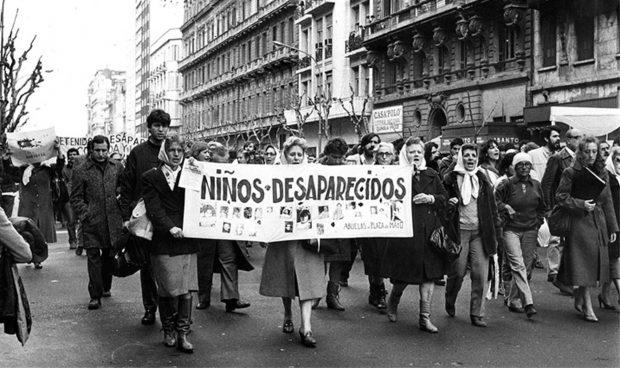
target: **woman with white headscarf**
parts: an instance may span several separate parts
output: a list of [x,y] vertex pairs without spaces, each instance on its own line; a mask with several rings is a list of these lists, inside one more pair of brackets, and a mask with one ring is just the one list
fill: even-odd
[[166,137],[161,146],[158,158],[161,163],[158,167],[145,172],[142,176],[143,196],[147,213],[153,225],[153,235],[150,250],[154,278],[157,284],[161,321],[164,334],[164,345],[168,347],[176,346],[178,350],[187,353],[193,353],[193,346],[186,337],[190,332],[192,300],[191,291],[198,291],[197,270],[197,257],[198,245],[195,240],[185,238],[183,232],[184,203],[185,191],[178,183],[184,156],[184,145],[182,139],[177,136]]
[[476,146],[472,144],[465,144],[460,149],[454,170],[446,175],[444,179],[444,184],[449,195],[449,204],[451,208],[455,227],[460,235],[461,251],[459,258],[452,263],[449,268],[446,289],[445,306],[446,312],[452,317],[456,314],[456,308],[455,304],[467,269],[468,259],[470,263],[471,292],[470,309],[470,318],[472,325],[479,327],[486,327],[485,314],[485,294],[490,256],[496,254],[499,223],[498,215],[493,192],[493,187],[485,174],[479,171]]
[[388,300],[387,316],[392,323],[397,321],[397,307],[404,290],[410,284],[419,285],[419,329],[435,334],[439,331],[430,320],[431,303],[435,279],[442,279],[445,273],[446,261],[440,254],[433,251],[430,244],[430,237],[433,231],[442,225],[440,217],[441,210],[445,207],[448,197],[437,172],[427,167],[424,157],[424,143],[418,137],[410,137],[405,143],[400,153],[400,165],[413,166],[412,189],[412,200],[413,238],[406,238],[390,239],[390,243],[386,248],[385,255],[382,260],[382,267],[383,273],[390,277],[393,287]]

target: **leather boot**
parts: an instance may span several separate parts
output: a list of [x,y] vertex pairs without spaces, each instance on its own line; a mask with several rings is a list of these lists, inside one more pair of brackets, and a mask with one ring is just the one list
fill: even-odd
[[177,349],[182,352],[189,353],[193,353],[193,345],[189,342],[188,337],[189,332],[190,333],[191,318],[192,302],[192,298],[190,297],[188,298],[179,298],[178,309],[178,313],[176,327],[178,338],[177,345]]
[[339,300],[339,294],[340,288],[339,284],[328,280],[327,291],[326,302],[328,309],[334,309],[339,311],[343,311],[346,309],[342,305]]
[[437,333],[438,331],[437,327],[433,325],[430,319],[430,312],[431,306],[430,301],[426,301],[420,300],[419,328],[424,331],[432,333]]
[[402,292],[398,294],[394,291],[393,287],[392,291],[389,296],[387,306],[387,315],[390,322],[396,322],[397,320],[397,310],[402,294]]
[[387,293],[385,287],[386,286],[382,283],[378,286],[377,290],[378,296],[376,307],[380,310],[384,310],[387,309],[386,297]]
[[163,297],[159,297],[159,303],[160,307],[159,311],[160,315],[160,319],[162,324],[162,330],[164,334],[163,342],[165,346],[170,347],[175,347],[177,343],[176,328],[176,318],[174,308],[174,304],[175,298]]

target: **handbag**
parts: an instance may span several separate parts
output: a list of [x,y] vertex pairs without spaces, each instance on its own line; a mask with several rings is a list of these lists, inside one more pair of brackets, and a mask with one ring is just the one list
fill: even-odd
[[138,237],[149,240],[152,240],[153,232],[153,226],[151,222],[148,217],[145,205],[143,198],[141,198],[136,205],[133,210],[127,227],[130,233]]
[[456,260],[459,256],[462,248],[460,243],[453,241],[446,233],[444,226],[441,226],[433,230],[431,234],[430,239],[431,248],[441,255],[445,257],[447,261],[451,263]]
[[126,277],[135,273],[142,268],[145,263],[148,256],[145,251],[144,247],[139,244],[139,239],[137,239],[131,234],[127,232],[123,232],[113,247],[116,251],[114,256],[112,274],[117,277]]
[[555,236],[562,237],[566,237],[570,232],[571,226],[570,215],[558,205],[556,204],[553,208],[551,213],[547,221],[550,233]]

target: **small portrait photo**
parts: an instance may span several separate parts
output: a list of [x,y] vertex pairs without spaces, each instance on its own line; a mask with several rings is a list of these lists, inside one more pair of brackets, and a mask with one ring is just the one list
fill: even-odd
[[241,236],[239,235],[243,235],[244,231],[244,224],[240,223],[242,224],[238,224],[235,230],[235,234]]
[[280,208],[280,218],[283,219],[292,219],[292,207],[288,206],[283,206],[281,207]]
[[266,213],[269,214],[273,213],[273,207],[270,206],[266,208]]
[[249,223],[247,227],[247,235],[251,237],[256,237],[257,235],[257,228],[256,224],[252,223]]
[[354,217],[359,218],[363,217],[362,216],[362,212],[360,211],[355,211]]
[[243,212],[244,214],[244,218],[247,219],[251,219],[252,217],[253,211],[252,207],[245,207]]
[[224,222],[222,226],[222,232],[225,233],[230,233],[231,229],[231,224],[228,222]]
[[333,220],[340,220],[344,218],[343,206],[341,202],[336,205],[336,209],[334,211]]
[[228,206],[221,206],[219,210],[219,214],[220,218],[228,218],[229,208]]
[[391,220],[394,221],[398,221],[402,220],[402,211],[403,205],[402,201],[397,200],[393,200],[392,202],[391,200]]
[[329,217],[329,206],[325,205],[321,206],[318,206],[319,213],[318,215],[318,219],[328,219]]
[[285,221],[284,225],[284,229],[285,233],[292,233],[293,231],[293,222],[291,221]]
[[323,235],[325,231],[324,226],[325,225],[321,223],[317,223],[316,225],[317,229],[317,234],[319,235]]
[[263,209],[261,208],[256,208],[254,212],[254,218],[255,220],[259,220],[262,219],[263,215]]
[[377,206],[370,206],[370,214],[373,215],[377,215],[378,213],[378,211]]
[[234,207],[233,210],[232,217],[235,218],[241,218],[241,208],[239,207]]
[[296,228],[300,230],[311,229],[312,227],[311,215],[310,208],[308,207],[299,207],[297,210],[297,223]]
[[356,208],[356,204],[353,200],[352,202],[347,203],[346,208],[348,210],[355,210]]
[[201,206],[200,213],[199,226],[202,227],[214,227],[216,222],[215,209],[214,205],[208,204],[204,204]]

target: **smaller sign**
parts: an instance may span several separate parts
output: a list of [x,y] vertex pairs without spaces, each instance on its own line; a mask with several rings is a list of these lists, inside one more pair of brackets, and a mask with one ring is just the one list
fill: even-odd
[[395,132],[400,133],[403,129],[403,105],[395,106],[373,110],[372,117],[372,124],[373,132],[378,134],[393,133]]
[[55,156],[55,145],[56,135],[54,127],[48,129],[25,132],[7,133],[7,143],[11,152],[11,158],[13,165],[17,167],[29,164],[41,163]]

